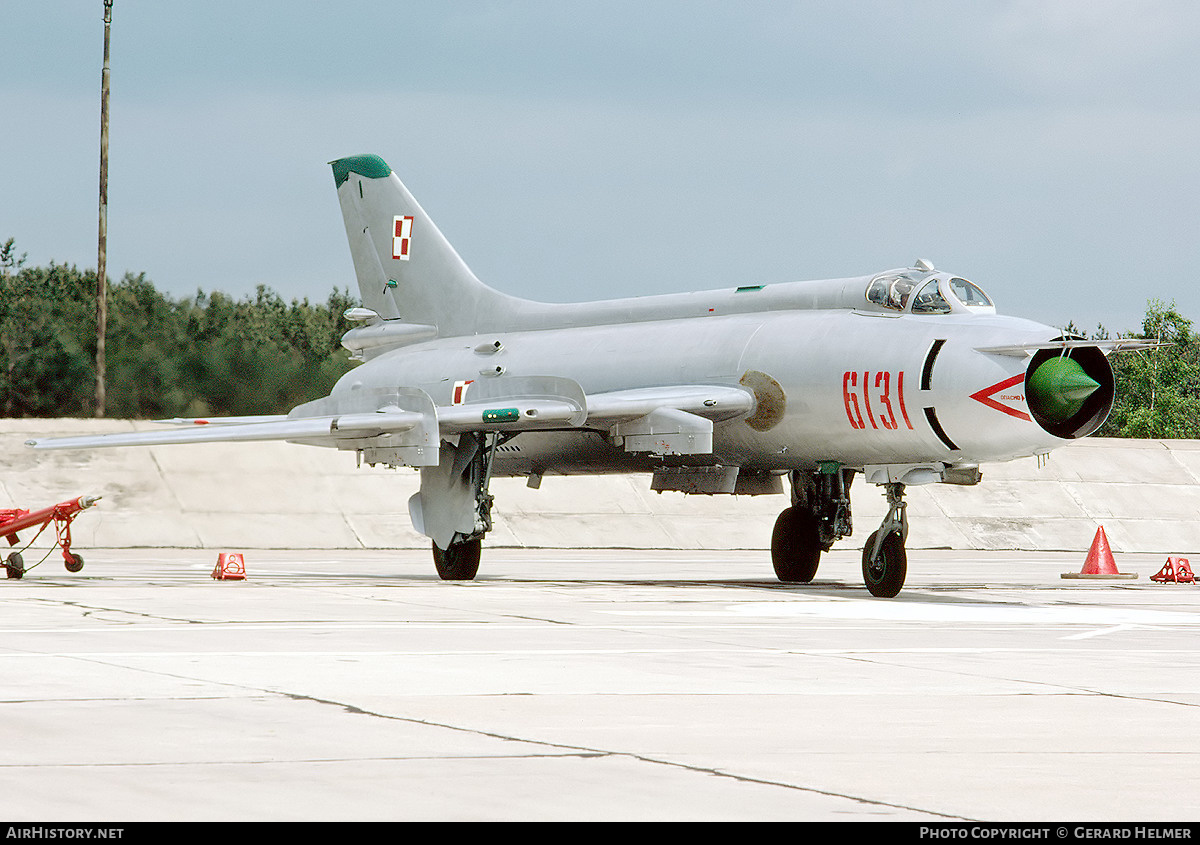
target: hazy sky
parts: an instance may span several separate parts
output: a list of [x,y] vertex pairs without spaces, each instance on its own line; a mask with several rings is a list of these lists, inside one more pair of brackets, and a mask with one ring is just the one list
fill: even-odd
[[[371,151],[388,161],[483,282],[518,296],[566,301],[866,274],[926,258],[988,289],[1001,311],[1058,325],[1136,329],[1150,297],[1174,301],[1200,324],[1200,4],[1190,0],[903,0],[814,2],[572,1],[270,2],[115,0],[113,36],[108,273],[145,272],[159,288],[180,296],[215,289],[239,295],[268,284],[284,297],[324,300],[334,286],[356,289],[328,160]],[[0,0],[0,242],[12,236],[31,262],[95,266],[103,0]]]

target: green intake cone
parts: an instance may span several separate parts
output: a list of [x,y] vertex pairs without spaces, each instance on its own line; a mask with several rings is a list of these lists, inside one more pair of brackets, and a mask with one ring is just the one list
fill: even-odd
[[1027,396],[1029,404],[1043,417],[1055,423],[1065,422],[1078,413],[1087,399],[1100,385],[1088,375],[1076,360],[1066,357],[1056,357],[1044,361],[1027,379]]

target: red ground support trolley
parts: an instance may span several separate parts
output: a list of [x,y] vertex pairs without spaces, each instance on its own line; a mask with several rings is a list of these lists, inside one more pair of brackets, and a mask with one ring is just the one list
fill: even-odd
[[[83,558],[71,551],[71,523],[80,512],[96,503],[102,497],[96,496],[82,496],[77,498],[35,511],[20,509],[0,510],[0,537],[6,537],[11,547],[21,543],[17,532],[29,528],[40,527],[34,540],[53,522],[56,533],[56,543],[61,549],[66,569],[73,573],[82,570]],[[21,553],[29,548],[27,544],[24,550],[10,552],[3,566],[9,579],[21,579],[27,570]]]

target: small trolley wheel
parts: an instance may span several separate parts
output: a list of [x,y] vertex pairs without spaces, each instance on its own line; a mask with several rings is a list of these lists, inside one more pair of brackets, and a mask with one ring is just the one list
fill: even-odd
[[68,572],[75,573],[81,571],[84,565],[84,560],[82,556],[75,553],[68,553],[64,558],[64,565]]
[[12,552],[8,556],[4,565],[7,579],[21,579],[25,573],[24,561],[20,552]]

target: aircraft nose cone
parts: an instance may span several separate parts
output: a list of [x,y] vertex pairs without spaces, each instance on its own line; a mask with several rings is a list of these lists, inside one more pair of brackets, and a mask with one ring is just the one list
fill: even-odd
[[1078,362],[1068,357],[1055,357],[1047,360],[1038,366],[1027,380],[1027,394],[1029,403],[1044,417],[1055,423],[1065,422],[1078,413],[1087,399],[1099,388],[1100,384],[1089,376]]

